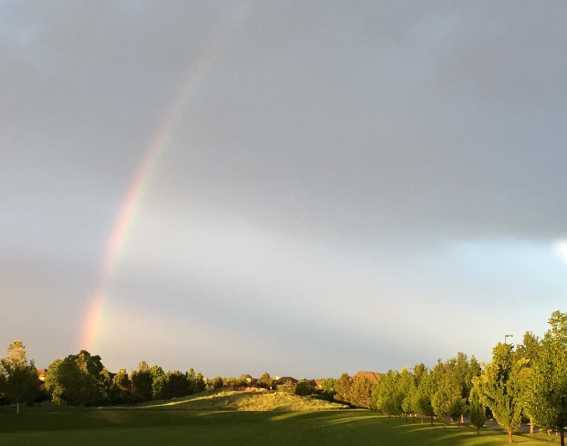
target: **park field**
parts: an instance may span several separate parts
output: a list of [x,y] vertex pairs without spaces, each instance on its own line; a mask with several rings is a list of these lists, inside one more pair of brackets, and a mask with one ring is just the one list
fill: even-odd
[[[79,446],[210,445],[240,445],[244,446],[275,445],[289,446],[296,445],[341,445],[417,446],[428,445],[451,446],[488,446],[505,444],[505,434],[493,431],[485,431],[478,435],[467,427],[422,423],[381,416],[372,411],[345,409],[293,412],[259,411],[186,410],[159,408],[52,409],[42,408],[30,408],[21,417],[3,408],[0,412],[0,445],[21,446]],[[535,440],[522,436],[516,436],[513,441],[524,446],[548,446],[553,443]]]

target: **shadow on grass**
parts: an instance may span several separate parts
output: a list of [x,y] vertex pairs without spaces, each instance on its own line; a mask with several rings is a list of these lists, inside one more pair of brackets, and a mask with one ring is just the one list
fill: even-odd
[[[47,438],[50,432],[61,431],[95,433],[121,438],[124,429],[140,431],[136,435],[144,445],[148,435],[175,435],[176,430],[187,441],[206,438],[212,444],[254,445],[265,444],[289,446],[293,444],[316,445],[361,444],[378,444],[382,446],[411,446],[416,445],[433,446],[489,446],[505,444],[505,434],[487,430],[479,435],[470,428],[456,425],[409,423],[405,420],[385,417],[366,410],[342,410],[280,413],[268,412],[210,410],[206,411],[182,410],[156,410],[151,408],[127,410],[99,409],[70,409],[50,410],[37,408],[28,410],[22,417],[0,410],[0,432],[30,434],[36,431]],[[514,438],[516,443],[535,446],[549,444],[519,436]],[[152,434],[147,428],[155,429]]]
[[[405,420],[382,416],[368,411],[363,412],[351,410],[332,413],[299,413],[291,415],[272,417],[272,421],[287,422],[293,420],[294,424],[302,423],[310,425],[313,429],[338,433],[347,428],[361,438],[371,438],[380,440],[380,445],[403,445],[474,446],[490,446],[506,444],[506,436],[503,431],[487,430],[479,432],[466,425],[449,425],[441,423],[409,423]],[[544,445],[549,444],[524,435],[514,435],[514,444]]]

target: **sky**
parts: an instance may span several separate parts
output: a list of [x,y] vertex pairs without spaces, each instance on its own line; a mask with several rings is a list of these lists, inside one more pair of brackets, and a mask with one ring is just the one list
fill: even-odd
[[39,367],[86,347],[112,369],[135,367],[141,359],[173,369],[197,368],[209,376],[264,372],[310,377],[429,364],[462,351],[487,361],[492,347],[510,333],[516,343],[527,329],[542,335],[551,312],[567,303],[567,174],[567,105],[567,6],[564,2],[498,1],[213,1],[209,2],[128,0],[76,1],[0,1],[0,345],[21,338]]

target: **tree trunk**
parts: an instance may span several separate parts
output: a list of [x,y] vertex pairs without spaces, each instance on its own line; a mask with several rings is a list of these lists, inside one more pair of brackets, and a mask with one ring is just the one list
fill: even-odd
[[512,427],[509,427],[507,432],[508,436],[508,443],[513,443],[512,431]]
[[460,417],[460,424],[463,425],[464,423],[464,414],[461,414]]
[[564,430],[562,426],[560,429],[560,442],[561,446],[565,446],[564,437]]
[[530,419],[530,434],[534,434],[534,423],[532,419]]
[[16,414],[19,415],[20,413],[20,405],[19,401],[16,401]]
[[430,417],[430,422],[432,426],[433,424],[433,419],[434,419],[433,415],[431,416]]

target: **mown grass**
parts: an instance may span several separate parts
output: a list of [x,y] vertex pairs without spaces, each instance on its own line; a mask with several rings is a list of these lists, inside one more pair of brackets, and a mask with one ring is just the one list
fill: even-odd
[[[505,435],[491,430],[478,435],[467,427],[424,424],[382,417],[370,411],[358,410],[347,410],[288,412],[214,411],[152,409],[67,409],[55,410],[38,408],[29,410],[20,418],[11,412],[0,410],[0,445],[27,446],[78,446],[212,445],[240,445],[244,446],[273,445],[277,446],[306,445],[338,446],[351,445],[407,446],[420,445],[459,446],[492,446],[505,444]],[[549,443],[518,436],[514,440],[523,446],[549,446]]]

